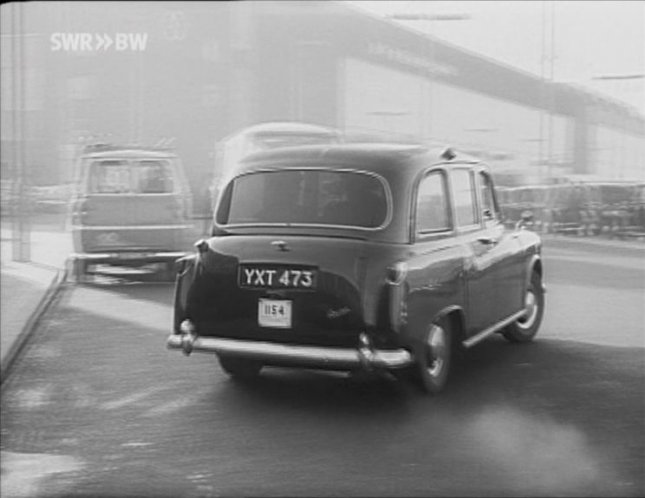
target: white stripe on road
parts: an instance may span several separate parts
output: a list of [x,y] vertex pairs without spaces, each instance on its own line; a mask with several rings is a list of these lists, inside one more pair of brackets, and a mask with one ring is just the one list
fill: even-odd
[[30,389],[23,389],[15,392],[12,397],[21,409],[29,410],[42,407],[51,403],[51,396],[53,389],[53,385],[49,384],[47,385]]
[[105,403],[101,407],[106,410],[111,410],[121,408],[130,404],[136,403],[161,391],[165,389],[165,387],[153,387],[155,388],[150,388],[143,391],[132,394],[117,400]]
[[154,417],[171,413],[195,404],[204,394],[198,393],[177,399],[173,401],[159,405],[142,414],[145,417]]
[[39,483],[52,474],[79,471],[84,465],[82,461],[71,456],[43,454],[25,454],[1,451],[2,477],[0,481],[0,494],[4,497],[15,497],[15,498],[36,496],[40,490]]

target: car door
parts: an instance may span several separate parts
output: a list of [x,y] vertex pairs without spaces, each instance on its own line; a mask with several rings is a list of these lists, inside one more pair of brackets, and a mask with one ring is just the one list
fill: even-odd
[[413,223],[413,243],[409,254],[407,280],[409,291],[407,306],[408,316],[412,324],[424,324],[438,313],[450,306],[464,304],[465,294],[463,283],[463,263],[467,256],[464,248],[455,237],[453,218],[450,206],[450,197],[446,170],[433,168],[422,177],[416,190]]
[[476,173],[478,196],[478,203],[482,225],[482,232],[478,238],[479,242],[487,246],[486,257],[491,270],[494,288],[495,300],[493,307],[495,314],[495,322],[501,321],[521,309],[524,289],[523,289],[525,265],[519,241],[516,236],[516,232],[506,230],[501,221],[500,211],[496,200],[493,182],[489,172],[479,169]]
[[473,335],[494,324],[498,319],[498,314],[496,309],[497,293],[495,277],[496,252],[492,250],[495,246],[495,233],[482,227],[480,210],[478,206],[478,199],[475,176],[472,166],[464,165],[451,168],[450,174],[453,214],[456,226],[458,240],[464,247],[467,255],[464,261],[464,274],[466,282],[466,325],[468,335]]

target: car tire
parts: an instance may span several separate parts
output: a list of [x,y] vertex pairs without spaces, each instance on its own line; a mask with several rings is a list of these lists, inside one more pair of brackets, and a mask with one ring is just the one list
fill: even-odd
[[227,374],[236,379],[245,380],[249,380],[257,377],[259,374],[262,367],[262,364],[256,361],[240,358],[236,358],[225,356],[218,356],[219,363],[222,368]]
[[447,382],[452,360],[452,335],[448,321],[444,319],[430,324],[423,332],[416,356],[417,379],[423,391],[429,394],[437,394],[442,391]]
[[519,319],[504,329],[503,335],[508,341],[516,343],[523,343],[530,342],[536,334],[540,326],[544,311],[544,293],[542,285],[541,278],[535,271],[532,275],[530,282],[525,294],[524,304],[526,313]]

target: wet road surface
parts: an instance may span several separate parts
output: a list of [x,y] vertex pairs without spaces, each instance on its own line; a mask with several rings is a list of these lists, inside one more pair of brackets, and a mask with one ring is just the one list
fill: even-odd
[[195,354],[188,358],[163,346],[171,323],[172,286],[160,284],[70,286],[61,296],[2,389],[2,496],[411,496],[642,496],[645,492],[645,368],[643,342],[645,279],[642,252],[583,249],[557,242],[545,248],[548,293],[546,319],[535,343],[515,346],[496,336],[469,351],[440,397],[425,397],[415,388],[387,377],[360,380],[330,373],[267,369],[252,385],[232,381],[222,372],[213,356]]

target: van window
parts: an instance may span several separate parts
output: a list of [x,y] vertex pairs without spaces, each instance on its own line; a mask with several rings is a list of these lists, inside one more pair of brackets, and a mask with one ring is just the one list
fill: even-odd
[[89,183],[89,189],[90,193],[107,194],[149,194],[170,193],[174,191],[174,185],[171,165],[166,161],[153,159],[134,161],[109,159],[92,162],[90,166]]
[[138,193],[148,194],[159,193],[171,193],[173,190],[173,182],[170,167],[166,161],[152,160],[144,160],[133,163],[133,175],[136,179],[133,183],[134,190]]
[[130,192],[131,179],[130,176],[130,170],[128,162],[123,160],[104,160],[93,162],[90,167],[90,193],[113,194],[126,193]]

